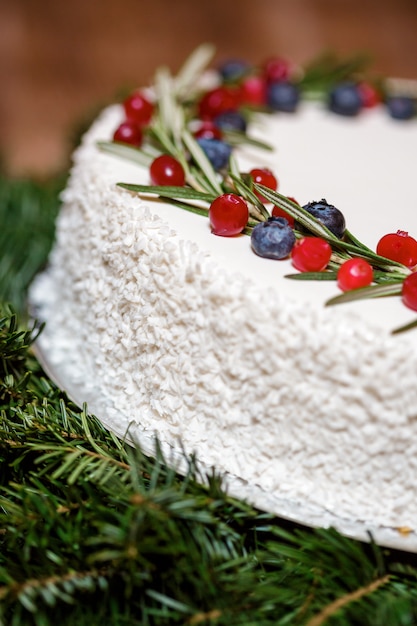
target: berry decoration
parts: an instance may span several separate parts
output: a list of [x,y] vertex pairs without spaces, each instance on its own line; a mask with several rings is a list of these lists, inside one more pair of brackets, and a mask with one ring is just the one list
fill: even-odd
[[150,121],[152,117],[154,109],[153,105],[140,91],[136,91],[127,98],[123,103],[126,119],[135,123],[140,126],[146,126]]
[[125,121],[120,124],[116,130],[113,135],[113,140],[116,142],[125,143],[137,147],[141,146],[143,139],[143,135],[141,130],[137,124],[129,121]]
[[270,217],[267,221],[261,222],[254,227],[251,234],[251,245],[254,252],[259,256],[272,259],[280,260],[288,257],[294,245],[296,240],[294,232],[285,218],[277,217]]
[[242,103],[254,106],[263,106],[266,102],[266,81],[262,76],[256,75],[252,75],[245,78],[240,85],[240,91]]
[[211,229],[214,234],[227,237],[235,236],[241,233],[246,226],[249,218],[249,211],[246,202],[238,195],[230,193],[226,193],[216,198],[211,204],[209,210],[209,217]]
[[268,83],[287,81],[290,76],[290,66],[289,62],[285,59],[278,57],[273,57],[266,60],[263,66],[263,70],[265,78]]
[[363,106],[363,100],[360,91],[355,83],[343,83],[338,85],[337,85],[330,91],[329,98],[329,108],[331,111],[340,115],[353,117],[357,115]]
[[303,206],[303,208],[330,230],[337,238],[342,238],[346,228],[345,219],[341,211],[334,206],[330,204],[324,199],[318,202],[314,201]]
[[402,300],[405,305],[412,310],[417,311],[417,273],[413,273],[407,276],[403,282],[402,289]]
[[389,259],[403,264],[408,267],[414,267],[417,263],[417,240],[410,236],[406,231],[399,230],[395,233],[390,233],[383,236],[379,241],[377,245],[376,251],[378,255],[385,257]]
[[224,111],[216,116],[214,119],[214,123],[216,127],[223,131],[228,131],[226,130],[245,132],[247,127],[247,123],[245,119],[242,114],[237,111]]
[[[273,190],[278,190],[278,181],[274,174],[267,168],[253,168],[249,173],[254,183],[260,184]],[[266,198],[264,198],[258,191],[254,190],[255,195],[263,202],[267,202]]]
[[[295,219],[290,215],[283,209],[277,206],[274,206],[271,212],[272,216],[277,217],[282,217],[286,219],[291,227],[294,228],[295,224]],[[300,206],[296,199],[292,197],[288,197],[289,201],[290,200],[299,206]]]
[[212,119],[221,113],[228,111],[237,110],[240,104],[240,92],[236,88],[224,86],[220,86],[205,93],[198,104],[198,111],[200,119]]
[[305,237],[295,243],[291,253],[291,260],[295,268],[302,272],[316,272],[323,271],[329,263],[331,257],[332,251],[331,247],[327,241],[319,237]]
[[195,138],[216,139],[220,140],[223,138],[223,134],[218,126],[217,126],[210,120],[204,120],[194,134]]
[[342,291],[348,291],[369,286],[373,280],[373,268],[365,259],[358,257],[360,258],[352,258],[344,262],[340,267],[337,274],[337,284]]
[[226,168],[229,162],[232,150],[231,146],[227,143],[221,140],[214,139],[208,139],[204,138],[198,138],[197,141],[215,170],[220,170]]
[[185,175],[183,167],[176,159],[169,155],[163,154],[156,158],[155,158],[150,167],[150,174],[151,180],[154,185],[169,186],[184,186],[185,182]]
[[361,99],[362,105],[365,108],[373,108],[381,102],[381,94],[375,86],[367,82],[363,81],[357,84],[357,89]]
[[416,114],[416,105],[415,100],[407,96],[392,96],[387,99],[386,104],[388,111],[389,115],[394,119],[399,120],[409,120],[413,118]]
[[249,71],[250,67],[248,63],[244,60],[238,59],[229,59],[221,64],[218,69],[219,73],[223,80],[232,82],[240,79]]
[[295,111],[298,105],[300,98],[300,92],[298,87],[294,84],[289,82],[284,81],[282,82],[274,82],[267,86],[267,103],[270,108],[275,111],[286,112],[290,113]]

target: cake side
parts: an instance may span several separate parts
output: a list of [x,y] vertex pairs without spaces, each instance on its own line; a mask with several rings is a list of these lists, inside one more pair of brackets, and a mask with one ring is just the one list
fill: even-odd
[[[344,309],[328,309],[281,294],[281,282],[275,289],[265,284],[258,286],[253,278],[219,263],[205,247],[176,234],[175,228],[159,216],[161,204],[143,200],[117,187],[121,167],[128,178],[133,168],[97,151],[96,140],[109,138],[119,113],[117,107],[107,111],[91,129],[78,150],[57,228],[57,239],[47,272],[38,278],[31,291],[31,300],[47,326],[39,342],[64,380],[77,387],[91,410],[119,432],[129,429],[133,438],[156,433],[163,440],[179,446],[223,472],[229,472],[269,492],[311,503],[350,519],[371,520],[385,526],[413,526],[417,511],[413,439],[417,420],[416,353],[406,340],[395,340],[377,326]],[[175,208],[174,223],[181,222],[184,214]]]

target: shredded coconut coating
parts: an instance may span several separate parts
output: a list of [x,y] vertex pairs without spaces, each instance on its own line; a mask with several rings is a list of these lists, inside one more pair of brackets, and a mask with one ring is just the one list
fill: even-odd
[[39,277],[31,289],[31,302],[47,326],[39,341],[52,364],[89,405],[90,410],[121,434],[129,429],[134,440],[146,432],[196,455],[207,465],[236,476],[270,494],[319,507],[343,517],[390,526],[414,526],[417,515],[417,357],[409,342],[382,335],[380,329],[340,308],[330,309],[285,297],[278,289],[261,288],[243,275],[223,267],[206,251],[177,235],[174,229],[157,215],[157,207],[116,186],[112,170],[115,158],[98,152],[95,141],[109,137],[121,112],[112,107],[94,124],[78,150],[57,226],[57,237],[47,271]]

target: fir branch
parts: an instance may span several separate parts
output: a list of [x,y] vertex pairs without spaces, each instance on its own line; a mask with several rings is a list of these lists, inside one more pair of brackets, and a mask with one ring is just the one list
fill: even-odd
[[374,592],[382,586],[387,584],[391,579],[390,575],[386,575],[361,588],[347,594],[337,599],[329,605],[325,607],[315,616],[308,620],[305,626],[323,626],[332,616],[349,603],[360,600],[361,598]]

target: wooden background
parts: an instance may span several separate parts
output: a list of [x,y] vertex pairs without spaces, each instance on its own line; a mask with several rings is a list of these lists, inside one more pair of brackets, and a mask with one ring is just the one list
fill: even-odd
[[167,62],[174,71],[195,46],[204,41],[216,44],[219,59],[237,56],[256,63],[273,54],[279,54],[299,63],[304,63],[326,50],[332,50],[343,56],[366,50],[373,58],[372,68],[381,74],[417,78],[417,0],[0,0],[0,72],[1,88],[0,111],[0,156],[7,173],[14,175],[46,175],[66,166],[74,130],[95,111],[96,107],[113,99],[121,88],[144,85],[151,79],[156,66]]

